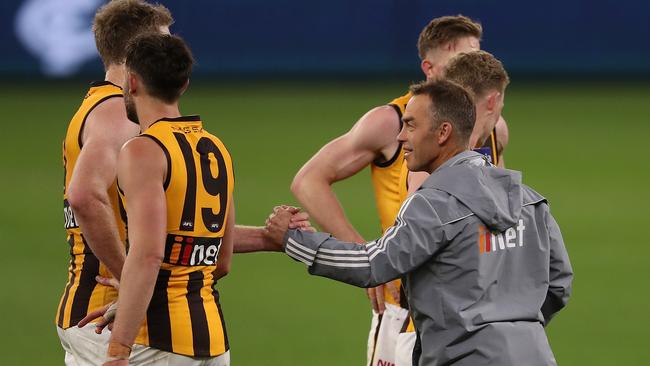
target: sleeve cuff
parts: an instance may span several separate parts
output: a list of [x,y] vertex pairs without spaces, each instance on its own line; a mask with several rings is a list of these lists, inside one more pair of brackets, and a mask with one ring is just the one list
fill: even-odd
[[312,233],[307,233],[294,229],[286,231],[284,242],[284,252],[294,260],[302,262],[308,266],[312,266],[314,262],[317,253],[318,245],[309,245],[314,243],[308,234],[314,234]]

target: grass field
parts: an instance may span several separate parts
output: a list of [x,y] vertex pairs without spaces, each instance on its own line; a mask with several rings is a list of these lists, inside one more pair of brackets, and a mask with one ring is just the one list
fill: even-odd
[[[507,93],[504,114],[510,125],[510,143],[506,156],[507,166],[524,171],[524,181],[547,196],[562,229],[575,271],[574,293],[569,305],[547,329],[558,363],[565,365],[649,364],[646,329],[650,324],[649,266],[650,241],[643,228],[650,223],[650,164],[645,157],[650,136],[650,89],[641,85],[601,83],[545,84],[520,84],[515,81]],[[0,88],[0,106],[2,111],[0,240],[3,254],[0,258],[1,299],[0,365],[63,365],[63,355],[52,320],[65,282],[68,254],[62,223],[62,190],[61,143],[67,123],[85,92],[85,83],[47,84],[13,84]],[[274,204],[295,202],[288,188],[295,171],[324,143],[347,130],[367,109],[402,94],[405,85],[394,83],[253,83],[235,84],[212,82],[192,86],[182,102],[183,113],[201,113],[208,129],[224,139],[235,161],[237,223],[253,225],[261,224]],[[236,255],[231,274],[219,283],[230,339],[233,365],[363,365],[370,315],[363,290],[308,275],[302,265],[276,253]],[[337,186],[337,191],[350,219],[368,239],[380,234],[367,170],[358,176]]]

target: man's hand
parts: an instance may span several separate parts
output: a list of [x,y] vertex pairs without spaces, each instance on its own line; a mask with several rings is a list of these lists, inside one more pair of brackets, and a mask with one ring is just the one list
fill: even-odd
[[282,206],[276,206],[273,211],[273,212],[266,221],[265,231],[268,238],[281,249],[283,245],[283,240],[286,233],[290,226],[292,216],[299,210],[294,207]]
[[399,303],[400,299],[400,292],[397,285],[394,281],[383,285],[380,285],[376,287],[367,289],[367,295],[370,300],[372,308],[377,313],[382,315],[385,310],[385,302],[384,289],[387,287],[393,299]]
[[96,319],[101,318],[95,325],[95,332],[100,335],[107,326],[112,331],[113,324],[117,310],[117,302],[112,302],[94,311],[89,313],[78,323],[78,327],[82,328],[89,323]]
[[307,212],[301,211],[301,209],[297,207],[289,206],[281,206],[288,209],[293,215],[290,220],[289,229],[298,229],[303,231],[316,232],[316,228],[313,228],[309,220],[309,215]]
[[[109,330],[112,330],[112,326],[114,321],[117,310],[117,304],[115,301],[89,313],[77,324],[81,328],[96,319],[101,318],[95,325],[96,326],[95,333],[100,334],[103,332],[104,328],[108,326]],[[113,287],[119,291],[119,281],[114,278],[107,278],[99,276],[96,276],[96,281],[101,284]]]
[[115,278],[109,278],[100,276],[96,276],[95,279],[98,283],[103,285],[112,287],[117,290],[119,291],[119,281]]

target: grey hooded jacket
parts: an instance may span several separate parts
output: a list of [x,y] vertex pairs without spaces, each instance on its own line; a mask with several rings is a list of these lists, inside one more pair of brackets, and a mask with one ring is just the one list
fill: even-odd
[[478,153],[467,151],[455,156],[440,167],[425,181],[420,189],[403,203],[394,225],[379,239],[364,245],[339,241],[325,233],[312,233],[290,230],[285,237],[285,252],[293,258],[308,265],[310,273],[362,287],[371,287],[399,278],[403,278],[405,290],[421,343],[420,365],[552,365],[556,363],[543,328],[566,303],[571,292],[572,270],[558,225],[551,215],[545,198],[521,183],[521,173],[492,166]]

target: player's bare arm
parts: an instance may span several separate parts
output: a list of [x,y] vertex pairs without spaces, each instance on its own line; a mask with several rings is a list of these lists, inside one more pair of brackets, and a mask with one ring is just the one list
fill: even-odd
[[232,194],[229,200],[230,204],[227,215],[226,225],[224,233],[218,253],[216,268],[214,272],[215,280],[219,279],[225,276],[230,272],[232,255],[233,253],[233,240],[235,224],[235,215],[234,202]]
[[306,210],[321,228],[349,241],[360,242],[365,242],[346,217],[343,209],[332,189],[332,184],[356,174],[376,160],[386,160],[390,159],[399,145],[396,139],[400,127],[398,114],[391,106],[376,107],[363,116],[353,127],[350,131],[328,143],[305,164],[297,174],[292,183],[291,190]]
[[98,105],[89,115],[86,121],[82,137],[83,147],[76,163],[68,191],[68,200],[73,210],[90,248],[100,261],[105,264],[115,278],[119,278],[126,255],[124,246],[120,238],[114,213],[108,191],[110,186],[115,182],[118,155],[121,147],[126,141],[139,133],[139,126],[128,120],[125,111],[123,99],[116,97],[107,100]]
[[[322,229],[347,240],[359,243],[365,242],[364,238],[359,234],[346,217],[343,208],[332,190],[332,184],[356,174],[374,161],[387,161],[393,156],[399,145],[396,137],[400,129],[399,116],[391,106],[381,106],[373,109],[367,113],[354,125],[350,131],[327,144],[304,165],[293,180],[291,190],[303,206]],[[381,313],[384,309],[384,295],[383,286],[376,289],[369,289],[368,293],[373,309]],[[397,299],[399,291],[393,291]]]
[[[135,138],[127,143],[120,154],[118,166],[118,176],[121,187],[129,201],[129,226],[128,231],[131,247],[123,269],[119,294],[118,309],[109,347],[109,355],[111,346],[118,349],[122,347],[130,348],[144,319],[148,305],[151,299],[158,272],[163,259],[166,233],[166,202],[163,184],[167,168],[164,154],[154,141],[143,138]],[[117,365],[129,360],[119,360],[105,365]]]
[[507,124],[504,118],[500,116],[495,127],[496,131],[497,142],[497,146],[498,166],[504,168],[505,164],[503,156],[504,156],[504,152],[508,144],[509,140],[509,132]]
[[[233,253],[245,253],[265,251],[278,251],[277,246],[270,240],[266,231],[265,227],[260,227],[239,225],[235,225],[234,230],[234,244]],[[300,210],[299,208],[291,207],[293,214],[290,225],[292,229],[314,230],[311,226],[308,213]]]

